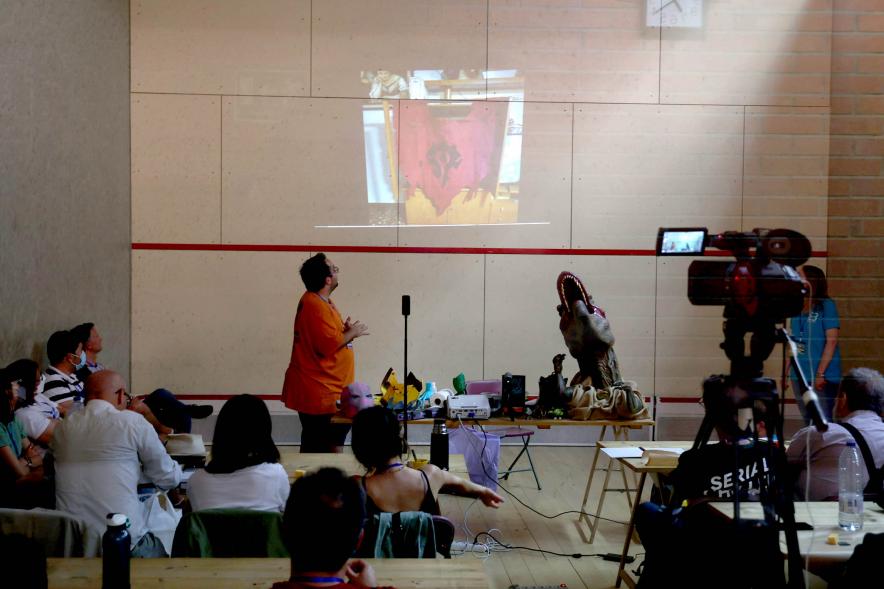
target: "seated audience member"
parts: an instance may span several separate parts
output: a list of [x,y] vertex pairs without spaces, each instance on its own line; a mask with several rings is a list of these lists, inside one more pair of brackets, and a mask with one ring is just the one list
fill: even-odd
[[[145,397],[133,396],[128,408],[142,414],[155,428],[159,434],[180,433],[189,433],[191,429],[191,418],[206,418],[213,413],[213,407],[209,405],[184,404],[173,393],[165,389],[157,389]],[[86,363],[77,373],[79,378],[84,381],[90,374],[106,369],[98,361],[97,356],[103,349],[103,340],[93,323],[83,323],[73,328],[71,332],[82,345],[86,356]]]
[[33,507],[42,503],[36,495],[40,494],[45,500],[45,493],[35,493],[39,485],[43,484],[42,458],[31,443],[14,414],[19,394],[19,384],[12,380],[8,371],[2,370],[0,374],[0,506],[6,507],[25,508]]
[[[869,368],[856,368],[849,371],[842,379],[839,393],[836,398],[833,412],[837,422],[831,424],[826,432],[821,433],[811,426],[799,430],[792,439],[787,451],[787,460],[798,472],[798,490],[808,500],[838,499],[838,463],[840,455],[848,441],[854,440],[853,435],[839,423],[847,423],[856,428],[868,444],[877,468],[884,464],[884,425],[880,415],[884,407],[884,377],[878,372]],[[811,479],[808,487],[806,465],[809,448],[811,468]],[[869,473],[864,471],[863,485],[868,483]]]
[[377,583],[372,567],[362,560],[350,558],[361,542],[366,514],[363,494],[357,482],[335,468],[324,468],[298,479],[292,486],[283,517],[284,540],[291,555],[291,575],[289,581],[275,583],[272,589],[299,589],[318,586],[337,589],[376,587]]
[[[692,589],[711,587],[733,588],[754,586],[749,580],[770,579],[773,587],[782,577],[783,566],[778,545],[778,537],[775,528],[735,526],[710,507],[709,501],[732,501],[737,491],[743,500],[759,500],[761,489],[768,481],[772,466],[771,446],[762,440],[758,442],[738,425],[738,410],[755,406],[748,393],[736,387],[725,390],[704,386],[703,401],[706,415],[717,432],[719,443],[710,443],[684,452],[671,476],[672,498],[669,508],[649,502],[639,505],[635,515],[636,527],[646,552],[643,572],[637,586],[641,588],[667,588],[675,585]],[[752,567],[739,566],[733,554],[744,555],[754,563]],[[758,424],[759,435],[763,435],[767,425],[762,420]]]
[[[738,408],[750,406],[749,393],[736,387],[723,392],[710,386],[703,394],[703,402],[707,417],[711,418],[719,440],[718,444],[711,443],[697,449],[686,450],[680,457],[677,468],[672,472],[669,480],[673,490],[672,504],[677,505],[683,501],[724,500],[733,500],[735,483],[739,482],[739,490],[743,499],[757,499],[762,485],[767,479],[771,467],[768,456],[770,448],[765,441],[754,443],[752,438],[738,427]],[[765,423],[759,422],[759,436],[765,435]],[[735,481],[735,456],[739,456],[739,466]]]
[[84,383],[90,374],[107,369],[104,365],[98,362],[97,356],[103,349],[103,340],[93,323],[83,323],[69,330],[82,345],[86,356],[85,364],[76,372],[78,376]]
[[258,397],[244,394],[232,398],[225,403],[218,416],[214,431],[210,461],[203,470],[198,471],[189,479],[187,495],[194,511],[218,508],[237,508],[283,512],[289,493],[288,474],[279,462],[280,454],[272,439],[272,427],[270,414],[264,402]]
[[62,416],[67,413],[75,398],[83,399],[83,384],[75,372],[85,365],[85,355],[80,344],[72,333],[68,331],[57,331],[52,334],[47,342],[47,354],[50,366],[46,369],[43,394],[50,400],[56,403]]
[[14,361],[6,368],[11,379],[19,383],[19,393],[18,408],[15,414],[16,418],[21,424],[25,432],[43,456],[51,440],[55,428],[61,418],[57,404],[43,394],[43,390],[45,377],[42,375],[38,364],[32,360],[25,358]]
[[164,491],[176,487],[181,479],[181,468],[169,456],[154,429],[140,414],[125,410],[127,393],[124,380],[119,374],[106,370],[91,375],[86,384],[86,409],[67,416],[56,429],[50,447],[55,456],[57,508],[79,517],[100,534],[106,527],[105,518],[108,513],[124,513],[129,518],[133,557],[168,556],[163,546],[147,527],[147,505],[139,501],[137,489],[139,482],[148,481]]
[[407,453],[407,445],[402,437],[400,424],[393,412],[387,408],[376,406],[361,410],[353,420],[352,439],[352,449],[357,459],[369,472],[360,480],[367,497],[366,502],[369,515],[382,512],[422,511],[435,515],[440,515],[437,495],[442,489],[461,495],[478,498],[487,506],[497,508],[505,500],[494,491],[428,464],[419,470],[404,467],[401,457]]

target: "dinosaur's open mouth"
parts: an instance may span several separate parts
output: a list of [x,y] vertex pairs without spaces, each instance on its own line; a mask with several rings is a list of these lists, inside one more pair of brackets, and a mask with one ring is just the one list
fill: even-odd
[[591,298],[581,280],[575,275],[568,271],[564,271],[558,276],[556,284],[561,303],[560,310],[560,315],[566,313],[573,314],[573,304],[578,301],[582,301],[586,306],[589,312],[593,314],[597,313],[605,318],[605,313],[601,308],[597,307],[591,302]]
[[584,286],[579,278],[570,272],[565,271],[559,274],[556,284],[561,303],[564,308],[568,313],[572,312],[573,303],[577,301],[583,301],[590,310],[592,308],[589,296],[586,291]]

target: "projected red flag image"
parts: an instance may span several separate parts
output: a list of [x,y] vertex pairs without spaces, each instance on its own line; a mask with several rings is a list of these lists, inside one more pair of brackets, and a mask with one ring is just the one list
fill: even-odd
[[[453,73],[442,70],[423,70],[401,73],[380,70],[362,73],[363,82],[370,86],[369,94],[375,101],[362,107],[365,138],[366,180],[369,203],[399,205],[397,223],[411,225],[459,225],[519,223],[519,184],[521,171],[523,119],[523,81],[514,70],[484,72],[473,70],[462,70]],[[480,101],[491,84],[509,100]]]
[[477,102],[463,103],[407,103],[402,110],[400,144],[400,175],[406,185],[401,187],[406,196],[406,211],[422,216],[428,214],[419,203],[422,199],[432,205],[437,217],[452,207],[455,196],[462,195],[465,202],[486,195],[494,195],[498,180],[506,121],[503,109]]

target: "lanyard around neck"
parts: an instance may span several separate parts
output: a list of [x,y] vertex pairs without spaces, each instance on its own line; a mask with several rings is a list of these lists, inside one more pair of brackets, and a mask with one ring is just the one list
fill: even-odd
[[375,469],[375,474],[379,474],[387,471],[394,468],[403,466],[402,462],[395,462]]

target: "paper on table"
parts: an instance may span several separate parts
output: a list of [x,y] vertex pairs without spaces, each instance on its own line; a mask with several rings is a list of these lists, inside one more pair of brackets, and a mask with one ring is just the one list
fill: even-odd
[[642,449],[637,446],[632,446],[628,447],[602,448],[602,451],[608,456],[613,459],[622,458],[639,458],[642,454]]
[[674,453],[679,455],[684,452],[685,448],[673,447],[648,448],[639,446],[628,446],[626,447],[622,447],[602,448],[602,451],[608,456],[613,459],[622,458],[640,458],[642,455],[644,450],[651,450],[669,452]]
[[683,453],[686,449],[682,447],[642,447],[641,449],[646,451],[649,450],[665,452],[673,453],[679,455]]

